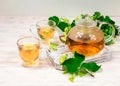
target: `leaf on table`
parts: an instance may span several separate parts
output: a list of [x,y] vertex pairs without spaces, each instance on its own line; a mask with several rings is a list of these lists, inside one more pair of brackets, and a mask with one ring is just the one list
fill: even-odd
[[63,66],[68,73],[72,74],[77,71],[78,71],[78,69],[81,63],[84,61],[85,58],[86,57],[75,52],[73,58],[69,58],[62,63]]
[[83,64],[82,62],[81,69],[87,69],[88,71],[95,72],[99,70],[101,66],[98,65],[94,62],[84,62]]

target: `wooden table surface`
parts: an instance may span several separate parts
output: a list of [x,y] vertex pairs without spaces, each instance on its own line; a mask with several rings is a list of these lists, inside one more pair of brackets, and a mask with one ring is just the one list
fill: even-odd
[[[102,66],[102,70],[96,73],[95,74],[95,78],[87,77],[78,77],[76,78],[74,83],[71,83],[68,79],[67,75],[63,75],[62,72],[57,70],[52,66],[51,65],[47,59],[47,55],[44,55],[44,61],[42,64],[35,68],[27,68],[22,66],[22,61],[20,57],[19,56],[17,47],[16,42],[20,37],[32,35],[29,31],[29,29],[31,25],[36,23],[39,20],[45,19],[46,18],[36,17],[13,17],[9,16],[5,17],[6,16],[1,16],[0,19],[0,61],[0,86],[120,86],[120,36],[115,39],[116,43],[107,47],[111,50],[112,55],[112,59],[110,61],[102,63],[100,63]],[[116,24],[120,26],[120,17],[112,17],[116,22]]]

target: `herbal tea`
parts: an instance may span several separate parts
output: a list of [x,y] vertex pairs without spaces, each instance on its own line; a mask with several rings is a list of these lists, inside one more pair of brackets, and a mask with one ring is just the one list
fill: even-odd
[[101,30],[94,28],[89,28],[91,29],[87,28],[88,29],[83,28],[84,30],[85,31],[78,29],[76,28],[78,27],[74,27],[74,30],[70,31],[66,41],[66,43],[71,51],[73,52],[76,51],[77,53],[85,55],[87,57],[93,56],[100,52],[104,47],[104,36]]
[[52,27],[47,26],[49,27],[42,27],[38,28],[38,34],[41,39],[46,43],[53,37],[54,33],[54,28]]
[[20,45],[19,48],[19,52],[22,59],[26,62],[27,66],[34,64],[35,64],[36,60],[37,58],[38,60],[39,52],[39,45],[37,44],[26,44],[24,45]]

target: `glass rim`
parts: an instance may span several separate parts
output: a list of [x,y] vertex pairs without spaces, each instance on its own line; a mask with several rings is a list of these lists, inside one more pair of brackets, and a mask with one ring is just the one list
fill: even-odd
[[19,45],[19,41],[26,38],[33,38],[37,40],[39,44],[40,44],[39,40],[40,42],[39,38],[32,36],[26,36],[19,38],[17,41],[17,45]]
[[[56,25],[54,21],[52,20],[40,20],[36,22],[36,26],[38,27],[42,27],[40,26],[45,24],[51,27],[54,27]],[[53,23],[54,24],[50,25],[51,21]]]

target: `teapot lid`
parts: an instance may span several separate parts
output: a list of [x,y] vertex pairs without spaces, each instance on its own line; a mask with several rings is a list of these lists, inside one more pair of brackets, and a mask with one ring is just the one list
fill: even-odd
[[87,17],[83,19],[78,19],[80,20],[76,21],[76,25],[80,26],[89,27],[93,27],[97,25],[96,22],[91,19]]

